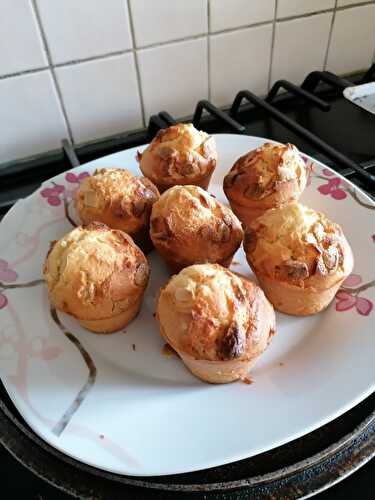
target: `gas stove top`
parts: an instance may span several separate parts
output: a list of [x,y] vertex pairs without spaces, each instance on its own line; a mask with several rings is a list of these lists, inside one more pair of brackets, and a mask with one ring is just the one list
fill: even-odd
[[[291,142],[304,152],[327,164],[359,186],[371,196],[375,196],[375,116],[345,99],[342,94],[344,89],[354,84],[369,82],[375,77],[375,64],[367,73],[344,79],[328,72],[314,71],[307,76],[300,88],[284,80],[277,81],[266,98],[261,99],[248,91],[239,91],[230,109],[219,109],[207,101],[199,101],[194,116],[185,121],[193,121],[194,125],[210,133],[237,133],[263,137],[285,143]],[[298,440],[279,448],[250,459],[207,471],[164,478],[160,482],[164,484],[200,484],[200,492],[190,491],[189,498],[279,498],[299,498],[309,496],[333,484],[367,462],[375,453],[375,396],[373,395],[359,405],[336,420]],[[127,494],[132,498],[177,498],[167,490],[136,489],[115,479],[101,478],[100,472],[88,470],[78,464],[69,464],[61,454],[52,450],[32,434],[9,400],[4,389],[0,385],[0,441],[28,468],[46,480],[62,487],[76,496],[91,498],[93,489],[97,498],[118,498]],[[30,194],[45,180],[72,167],[115,152],[150,142],[158,130],[175,123],[175,119],[165,110],[151,117],[147,129],[122,134],[90,144],[75,146],[64,140],[60,151],[45,154],[37,157],[0,166],[0,218],[18,200]],[[18,467],[8,455],[2,455],[3,473],[6,478],[5,487],[13,497],[16,491],[24,498],[69,498]],[[350,498],[350,487],[363,500],[371,497],[370,480],[374,473],[374,464],[369,464],[347,482],[329,492],[321,494],[321,498]],[[235,479],[243,480],[243,487],[234,491],[227,485]],[[217,480],[223,484],[222,490],[217,487]],[[289,475],[285,480],[286,469]]]

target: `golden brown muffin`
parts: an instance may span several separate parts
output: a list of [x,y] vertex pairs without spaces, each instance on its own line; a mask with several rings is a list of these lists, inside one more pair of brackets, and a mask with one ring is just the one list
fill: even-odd
[[280,209],[269,210],[250,225],[245,234],[244,248],[248,262],[258,279],[268,298],[277,310],[288,314],[299,315],[307,315],[316,313],[327,307],[334,297],[341,284],[351,272],[353,267],[353,257],[351,249],[340,226],[330,221],[321,213],[297,203],[292,203]]
[[206,190],[217,162],[217,155],[214,138],[202,131],[198,131],[193,125],[180,123],[159,131],[154,139],[143,153],[138,152],[137,157],[142,173],[156,185],[161,193],[172,186],[189,184],[190,185],[198,185]]
[[223,205],[201,188],[197,186],[175,186],[162,194],[160,198],[153,206],[151,216],[150,235],[156,249],[166,261],[173,272],[177,272],[184,267],[194,264],[211,262],[229,266],[233,256],[241,244],[243,237],[243,231],[240,222],[230,209]]
[[85,178],[75,195],[75,205],[80,218],[84,225],[94,221],[102,222],[114,229],[119,229],[131,235],[135,242],[145,251],[149,251],[152,247],[149,237],[149,221],[152,205],[160,196],[157,189],[150,180],[144,177],[137,177],[127,170],[118,168],[103,168],[95,171],[93,175]]
[[75,228],[59,240],[52,243],[44,265],[44,277],[46,281],[51,304],[58,309],[76,318],[83,327],[98,333],[109,333],[125,327],[138,313],[149,276],[149,266],[143,253],[134,243],[130,236],[119,230],[114,230],[101,223],[92,223],[88,226]]
[[186,267],[177,275],[173,276],[165,287],[161,289],[157,305],[157,318],[160,322],[160,333],[179,355],[193,374],[205,381],[213,383],[225,383],[244,378],[268,345],[275,331],[275,315],[272,307],[258,286],[246,279],[237,275],[217,264],[203,264]]
[[279,208],[293,201],[297,201],[305,188],[308,176],[308,169],[297,148],[291,144],[281,145],[266,143],[238,159],[224,179],[223,189],[234,212],[246,227],[257,217],[261,215],[270,208]]

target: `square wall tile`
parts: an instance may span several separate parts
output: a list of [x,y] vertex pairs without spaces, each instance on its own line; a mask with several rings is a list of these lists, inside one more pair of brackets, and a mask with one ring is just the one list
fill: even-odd
[[328,55],[327,68],[331,71],[341,74],[366,68],[371,64],[375,48],[375,4],[337,11],[334,23],[329,51]]
[[137,47],[143,47],[152,44],[181,39],[192,36],[203,34],[207,32],[207,0],[159,0],[151,2],[148,0],[130,0],[131,12],[134,29],[135,39]]
[[47,60],[44,51],[35,16],[31,4],[28,0],[1,0],[0,9],[2,13],[0,16],[0,74],[4,75],[26,70],[43,67],[47,66]]
[[1,139],[0,158],[0,163],[28,156],[59,148],[61,139],[68,137],[64,120],[58,100],[53,81],[49,69],[37,73],[8,78],[0,80],[0,95],[1,111],[0,134]]
[[275,0],[209,0],[210,4],[210,31],[214,32],[217,31],[239,27],[266,21],[274,20]]
[[[287,21],[277,22],[276,26],[272,69],[271,74],[272,83],[281,78],[287,78],[296,84],[300,84],[310,71],[323,69],[323,68],[333,13],[326,13]],[[305,38],[308,33],[308,40]]]
[[138,58],[145,111],[147,119],[154,113],[165,109],[177,117],[191,115],[194,111],[197,101],[207,97],[208,91],[207,44],[207,38],[192,40],[138,51]]
[[283,17],[288,17],[320,11],[322,10],[333,9],[335,5],[335,0],[278,0],[277,15],[278,18]]
[[260,95],[265,95],[267,91],[272,35],[272,24],[226,33],[210,36],[210,63],[211,99],[218,106],[230,104],[239,90],[248,89]]
[[56,70],[68,118],[75,142],[84,142],[111,135],[128,130],[137,128],[142,126],[141,111],[133,53],[119,56],[61,67]]
[[127,5],[124,0],[108,0],[104,1],[98,0],[66,0],[54,2],[49,0],[36,0],[47,39],[53,63],[61,63],[128,49],[132,48]]

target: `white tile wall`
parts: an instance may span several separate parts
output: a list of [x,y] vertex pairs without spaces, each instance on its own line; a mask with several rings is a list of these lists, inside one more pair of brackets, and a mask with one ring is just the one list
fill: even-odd
[[274,18],[275,0],[210,0],[210,31],[212,32],[240,27],[247,25],[268,21],[270,21]]
[[297,84],[301,83],[303,79],[312,69],[319,70],[323,69],[333,13],[324,13],[292,20],[277,22],[276,26],[274,46],[273,61],[271,76],[272,83],[281,78],[287,78]]
[[375,4],[365,6],[357,7],[339,11],[336,14],[328,56],[327,66],[331,71],[339,73],[347,73],[367,67],[371,64],[375,49]]
[[37,4],[48,43],[53,63],[60,63],[130,49],[132,45],[131,40],[127,5],[124,0],[65,0],[61,1],[37,0]]
[[31,4],[28,0],[1,0],[0,7],[0,70],[4,75],[47,66],[47,61],[43,48],[41,39]]
[[58,148],[62,139],[67,137],[67,132],[49,69],[39,72],[0,80],[1,130],[0,163]]
[[267,94],[272,35],[272,24],[212,36],[210,40],[210,69],[211,99],[217,105],[227,105],[232,102],[237,92],[242,89],[251,88],[253,92],[262,95]]
[[142,47],[148,45],[199,35],[207,32],[207,0],[158,0],[151,3],[150,0],[130,0],[134,29],[135,38],[137,47]]
[[296,16],[309,13],[316,12],[333,8],[335,4],[335,0],[278,0],[277,13],[277,18]]
[[197,101],[208,97],[207,39],[203,38],[171,44],[139,51],[138,56],[142,90],[146,119],[161,108],[165,109],[179,117],[191,114]]
[[130,129],[136,129],[142,125],[142,120],[133,53],[64,67],[57,68],[56,72],[70,125],[73,133],[73,137],[76,142],[82,142],[115,134]]
[[4,162],[60,147],[60,139],[67,136],[78,143],[145,126],[151,114],[165,108],[177,118],[192,114],[197,100],[209,97],[218,105],[229,105],[238,90],[246,87],[262,96],[276,79],[287,78],[298,84],[312,70],[327,68],[339,74],[360,70],[369,65],[375,56],[375,0],[167,0],[0,0],[0,136],[2,140],[0,151],[0,166]]

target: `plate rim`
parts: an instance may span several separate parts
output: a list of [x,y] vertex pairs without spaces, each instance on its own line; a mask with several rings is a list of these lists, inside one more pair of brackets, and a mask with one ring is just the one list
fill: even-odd
[[[358,404],[372,394],[375,390],[375,381],[373,381],[372,386],[345,405],[340,407],[340,409],[300,432],[289,434],[287,438],[276,441],[274,439],[272,446],[259,447],[256,452],[249,455],[245,453],[235,454],[225,460],[216,460],[206,461],[204,466],[197,467],[181,470],[175,470],[171,472],[131,472],[130,475],[135,477],[140,476],[163,476],[187,473],[219,466],[224,465],[251,457],[280,446],[303,436],[332,421]],[[73,454],[66,451],[63,447],[58,446],[39,433],[39,429],[36,429],[24,414],[20,407],[13,398],[13,391],[9,390],[8,381],[6,376],[1,376],[1,379],[7,392],[13,403],[26,422],[39,437],[61,453],[72,459],[89,466],[106,472],[123,476],[129,475],[129,473],[115,470],[113,467],[107,468],[96,465],[87,461],[83,461]],[[18,200],[5,215],[1,223],[11,217],[11,213],[19,203],[23,203],[30,198],[38,194],[43,186],[69,172],[77,172],[98,160],[104,160],[108,157],[138,148],[146,148],[147,144],[126,149],[96,159],[60,173],[43,182],[40,187],[33,192],[28,197]],[[323,168],[330,170],[336,176],[343,180],[358,192],[375,207],[375,203],[370,196],[352,182],[327,165],[302,151],[299,152],[312,162]],[[279,144],[280,142],[257,136],[237,134],[211,134],[215,137],[218,136],[232,138],[233,136],[250,141],[254,140]]]

